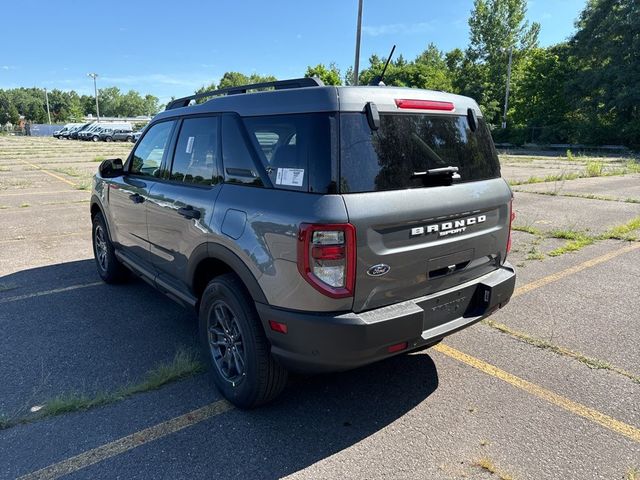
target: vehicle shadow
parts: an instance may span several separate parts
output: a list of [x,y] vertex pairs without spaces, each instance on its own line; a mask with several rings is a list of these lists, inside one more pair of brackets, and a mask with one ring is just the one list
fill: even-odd
[[[144,471],[137,472],[145,478],[257,478],[279,478],[301,470],[381,432],[427,399],[438,387],[438,370],[428,354],[398,356],[352,371],[308,377],[294,376],[280,398],[269,405],[250,411],[233,410],[130,452],[109,465],[109,477],[116,472],[130,478],[143,465]],[[58,293],[30,297],[2,303],[2,300],[74,285],[92,284],[99,281],[92,259],[20,271],[0,278],[0,283],[16,286],[0,297],[0,380],[5,392],[0,400],[0,408],[6,412],[10,407],[23,404],[35,385],[42,381],[43,367],[49,375],[47,382],[33,402],[66,392],[110,390],[141,376],[158,362],[170,360],[178,345],[197,348],[197,328],[194,314],[138,280],[117,286],[101,284]],[[210,398],[213,382],[203,381],[189,396]],[[172,455],[155,455],[169,448]]]

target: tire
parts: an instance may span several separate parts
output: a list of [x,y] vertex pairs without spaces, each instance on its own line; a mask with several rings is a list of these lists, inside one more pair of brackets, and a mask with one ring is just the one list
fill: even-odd
[[107,136],[105,139],[106,142],[112,142],[113,139],[111,138],[113,137]]
[[233,274],[225,274],[213,279],[207,286],[202,296],[199,314],[199,324],[200,338],[204,351],[211,362],[214,382],[224,397],[239,408],[253,408],[271,401],[281,393],[287,383],[288,373],[270,353],[270,345],[266,337],[252,299],[241,281]]
[[124,265],[115,257],[114,248],[109,236],[105,221],[101,213],[98,213],[94,216],[92,230],[92,242],[95,262],[98,273],[105,283],[119,283],[125,280],[128,276],[128,271]]
[[93,136],[92,139],[93,142],[97,142],[99,141],[99,137],[97,136]]
[[133,138],[132,136],[128,136],[126,139],[126,141],[131,142],[133,142]]

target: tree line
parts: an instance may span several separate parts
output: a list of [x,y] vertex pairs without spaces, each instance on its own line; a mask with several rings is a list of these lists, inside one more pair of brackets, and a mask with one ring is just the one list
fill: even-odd
[[[25,120],[35,123],[47,123],[48,119],[44,89],[34,87],[28,88],[0,89],[0,126],[10,123],[16,125],[19,121],[20,116],[24,116]],[[155,115],[159,110],[159,99],[152,95],[143,95],[133,90],[123,93],[116,87],[109,87],[98,90],[100,115],[107,117],[132,117],[144,115]],[[80,95],[74,91],[64,91],[55,89],[48,92],[49,108],[52,123],[81,122],[87,114],[96,115],[95,97],[91,95]]]

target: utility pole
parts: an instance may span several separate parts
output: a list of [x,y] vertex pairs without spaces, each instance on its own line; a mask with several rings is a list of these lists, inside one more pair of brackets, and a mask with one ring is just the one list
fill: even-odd
[[97,90],[96,79],[99,75],[96,73],[89,73],[86,75],[92,78],[93,78],[94,84],[94,89],[96,105],[97,121],[100,122],[99,106],[98,99],[98,94]]
[[362,16],[363,0],[358,0],[358,13],[357,22],[356,45],[355,52],[354,75],[353,84],[357,86],[358,85],[359,71],[360,44],[361,42],[361,32]]
[[46,103],[47,110],[48,120],[49,125],[51,125],[51,119],[50,110],[49,106],[48,93],[46,88],[44,88]]
[[505,129],[507,125],[507,116],[508,104],[510,85],[511,74],[512,64],[512,57],[513,47],[509,47],[508,68],[507,73],[507,77],[505,97],[504,110],[503,117],[502,128]]

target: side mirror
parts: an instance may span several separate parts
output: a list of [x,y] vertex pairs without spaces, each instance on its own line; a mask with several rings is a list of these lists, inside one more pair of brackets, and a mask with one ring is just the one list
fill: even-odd
[[100,165],[98,169],[99,173],[102,178],[113,178],[121,176],[124,172],[122,159],[117,158],[115,159],[107,159],[103,161]]

